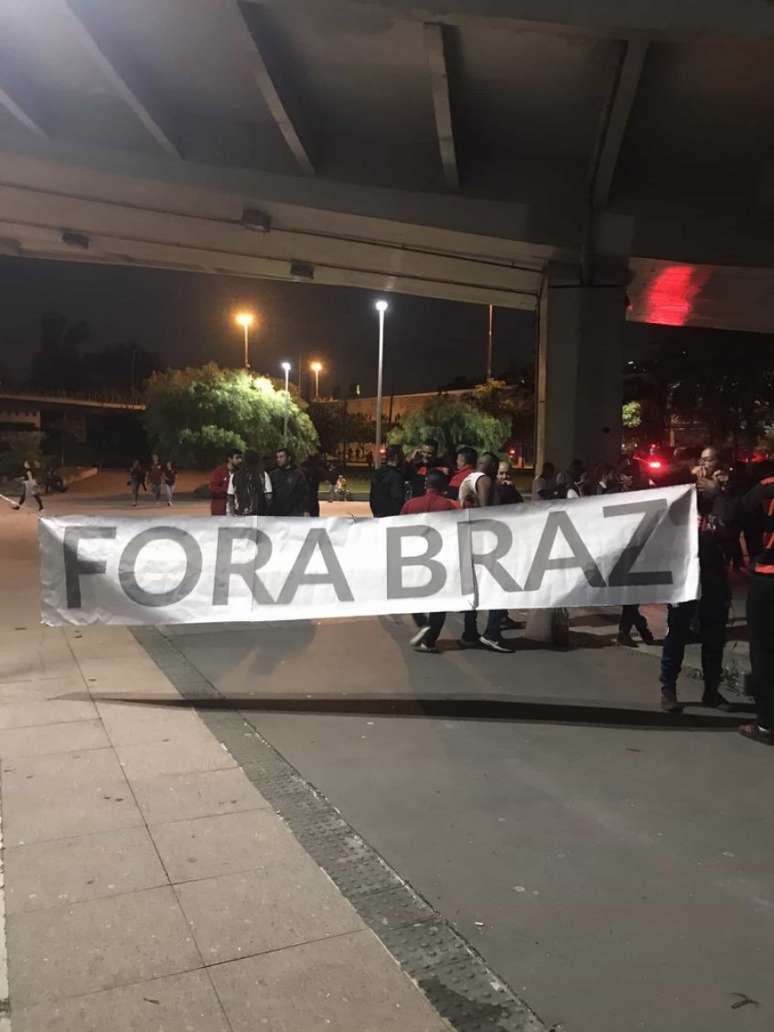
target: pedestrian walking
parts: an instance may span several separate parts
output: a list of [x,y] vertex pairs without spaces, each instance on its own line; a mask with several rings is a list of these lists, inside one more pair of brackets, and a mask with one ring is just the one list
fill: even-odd
[[19,510],[26,501],[34,499],[37,504],[39,512],[43,511],[44,507],[41,498],[41,490],[36,476],[30,461],[25,461],[21,479],[22,483],[21,492],[18,503],[13,506],[14,510]]
[[246,450],[240,467],[233,475],[234,499],[234,514],[238,516],[266,516],[271,512],[272,502],[272,484],[259,455],[253,450]]
[[130,467],[127,485],[130,486],[132,499],[132,506],[137,508],[140,489],[147,491],[145,470],[139,460],[135,459]]
[[760,483],[744,496],[740,504],[742,518],[751,517],[756,509],[763,512],[763,535],[762,548],[750,563],[746,612],[750,647],[751,687],[756,704],[756,722],[740,727],[740,733],[749,739],[774,746],[774,464],[766,462]]
[[175,466],[171,461],[167,461],[163,465],[162,482],[165,499],[168,506],[171,507],[173,503],[175,489],[177,477],[177,470]]
[[276,451],[276,467],[271,471],[270,478],[273,495],[273,515],[283,517],[291,516],[295,517],[309,515],[308,504],[308,489],[304,475],[295,465],[292,453],[286,448],[282,447]]
[[714,449],[705,449],[696,480],[699,521],[699,556],[701,597],[697,600],[668,606],[667,633],[663,643],[661,663],[661,706],[666,713],[679,713],[683,707],[677,696],[677,681],[682,665],[686,645],[690,638],[692,621],[698,617],[704,687],[702,705],[714,707],[726,703],[719,691],[731,594],[725,557],[729,539],[739,532],[734,515],[733,501],[726,496],[727,475],[720,465]]
[[210,503],[211,515],[216,516],[233,515],[234,507],[233,475],[240,467],[242,460],[242,452],[236,448],[228,453],[225,462],[214,469],[209,478]]
[[385,458],[385,464],[377,469],[373,475],[370,491],[370,505],[373,515],[379,518],[399,515],[405,500],[405,489],[403,453],[399,446],[388,446]]
[[154,453],[151,457],[151,464],[148,471],[148,477],[151,493],[156,504],[160,503],[163,482],[164,478],[164,465],[161,461],[159,455]]
[[[423,494],[404,502],[399,515],[414,515],[423,513],[457,510],[457,503],[445,496],[448,486],[448,479],[440,470],[432,469],[426,473]],[[427,653],[438,653],[437,642],[446,618],[446,612],[426,614],[414,614],[413,619],[419,628],[410,640],[411,646],[417,651]]]

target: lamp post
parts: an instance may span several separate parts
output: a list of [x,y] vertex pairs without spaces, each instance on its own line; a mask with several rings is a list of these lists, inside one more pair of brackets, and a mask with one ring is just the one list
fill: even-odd
[[323,368],[321,363],[316,361],[311,363],[310,366],[311,371],[315,374],[315,391],[314,400],[319,400],[319,375]]
[[492,377],[493,340],[493,305],[488,305],[488,328],[487,351],[486,376],[487,383]]
[[383,373],[384,327],[385,316],[388,306],[388,302],[381,298],[375,304],[379,320],[378,355],[377,393],[376,414],[376,444],[375,467],[381,464],[382,428],[382,395]]
[[241,311],[236,314],[235,319],[236,324],[243,328],[244,338],[244,369],[250,369],[249,354],[249,328],[253,325],[255,317],[250,311]]
[[283,442],[287,448],[288,438],[288,425],[289,403],[289,376],[291,368],[291,364],[285,360],[281,366],[285,375],[285,400],[284,421]]

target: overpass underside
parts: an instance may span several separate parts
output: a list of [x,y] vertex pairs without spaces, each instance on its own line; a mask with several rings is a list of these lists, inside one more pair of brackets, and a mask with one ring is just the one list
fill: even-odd
[[663,0],[608,6],[588,0],[573,5],[572,24],[561,0],[425,0],[424,11],[405,0],[201,0],[141,0],[107,5],[93,0],[0,0],[0,251],[6,255],[156,267],[357,287],[537,311],[539,318],[539,454],[563,463],[578,453],[589,460],[615,457],[620,437],[620,350],[624,319],[774,332],[774,168],[770,156],[774,109],[760,100],[774,94],[774,8],[752,0],[729,7],[720,0],[706,0],[699,16]]

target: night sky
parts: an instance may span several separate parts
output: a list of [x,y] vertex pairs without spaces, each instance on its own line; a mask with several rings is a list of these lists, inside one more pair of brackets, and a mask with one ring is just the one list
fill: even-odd
[[[367,291],[162,270],[0,258],[0,378],[24,379],[30,358],[39,345],[41,315],[54,313],[89,322],[93,328],[92,340],[85,350],[94,351],[118,342],[133,341],[159,354],[166,366],[199,365],[212,360],[226,367],[242,365],[241,330],[233,324],[233,314],[240,306],[255,309],[261,325],[252,332],[251,356],[254,369],[280,377],[280,361],[289,360],[295,370],[301,354],[306,367],[313,358],[323,362],[326,370],[321,376],[321,395],[339,385],[345,396],[351,383],[360,383],[364,395],[376,393],[377,318],[373,305],[376,295]],[[433,390],[459,376],[484,379],[488,311],[482,306],[391,295],[385,337],[385,393]],[[531,365],[534,353],[534,323],[532,314],[496,308],[494,326],[494,373]]]

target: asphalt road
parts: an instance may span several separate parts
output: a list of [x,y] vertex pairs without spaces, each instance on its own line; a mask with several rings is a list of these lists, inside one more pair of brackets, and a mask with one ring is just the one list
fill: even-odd
[[[694,706],[678,721],[659,714],[656,660],[610,645],[613,630],[564,653],[523,643],[513,657],[465,651],[455,647],[456,617],[447,628],[442,655],[417,655],[407,645],[411,627],[403,617],[256,626],[185,627],[169,632],[182,652],[229,698],[238,698],[244,715],[416,889],[457,926],[488,962],[547,1022],[569,1032],[625,1032],[641,1028],[661,1032],[757,1032],[774,1028],[774,824],[771,813],[774,756],[735,734],[733,720]],[[120,508],[118,480],[108,477],[51,503],[58,512]],[[13,514],[0,521],[3,554],[14,552],[17,574],[31,575],[7,536]],[[683,695],[698,700],[702,683],[685,679]],[[181,502],[182,512],[204,512],[205,504]]]

